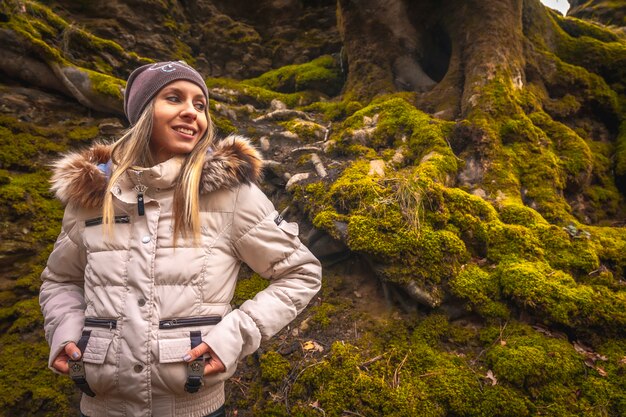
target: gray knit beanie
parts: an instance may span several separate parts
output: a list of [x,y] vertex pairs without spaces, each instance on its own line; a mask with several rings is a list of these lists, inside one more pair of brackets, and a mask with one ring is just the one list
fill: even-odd
[[128,79],[124,96],[124,111],[131,125],[136,123],[145,107],[156,94],[166,85],[178,80],[186,80],[192,82],[200,87],[208,102],[208,91],[205,83],[201,75],[195,70],[182,61],[170,61],[144,65],[138,68],[133,71]]

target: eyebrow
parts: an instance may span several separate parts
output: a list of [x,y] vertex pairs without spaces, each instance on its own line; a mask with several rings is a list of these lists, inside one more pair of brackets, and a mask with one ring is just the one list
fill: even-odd
[[[176,93],[180,95],[184,95],[184,92],[180,89],[176,87],[174,87],[166,86],[162,91],[163,94],[167,93],[172,92]],[[193,96],[194,100],[200,98],[206,101],[204,94],[200,93]]]

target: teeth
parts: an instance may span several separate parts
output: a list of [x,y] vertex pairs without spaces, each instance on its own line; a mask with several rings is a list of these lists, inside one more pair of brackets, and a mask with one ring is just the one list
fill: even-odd
[[176,128],[174,129],[184,134],[191,135],[195,134],[194,133],[193,130],[184,128]]

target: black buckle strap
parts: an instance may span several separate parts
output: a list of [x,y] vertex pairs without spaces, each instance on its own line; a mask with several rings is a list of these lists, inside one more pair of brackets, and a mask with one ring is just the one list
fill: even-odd
[[77,346],[81,352],[81,358],[78,360],[68,360],[69,370],[69,375],[76,385],[82,392],[91,397],[95,397],[96,394],[92,391],[87,382],[83,359],[83,355],[89,340],[91,334],[91,330],[84,330],[77,344]]
[[[185,385],[185,391],[189,393],[195,393],[199,390],[203,383],[204,365],[204,357],[202,355],[187,364],[187,379]],[[201,331],[191,331],[190,334],[191,348],[193,349],[202,343]]]

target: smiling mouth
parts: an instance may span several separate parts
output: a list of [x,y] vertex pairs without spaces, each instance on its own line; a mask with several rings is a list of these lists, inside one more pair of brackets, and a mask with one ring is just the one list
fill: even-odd
[[194,130],[186,128],[178,127],[174,128],[174,130],[175,130],[186,135],[194,136],[196,132]]

